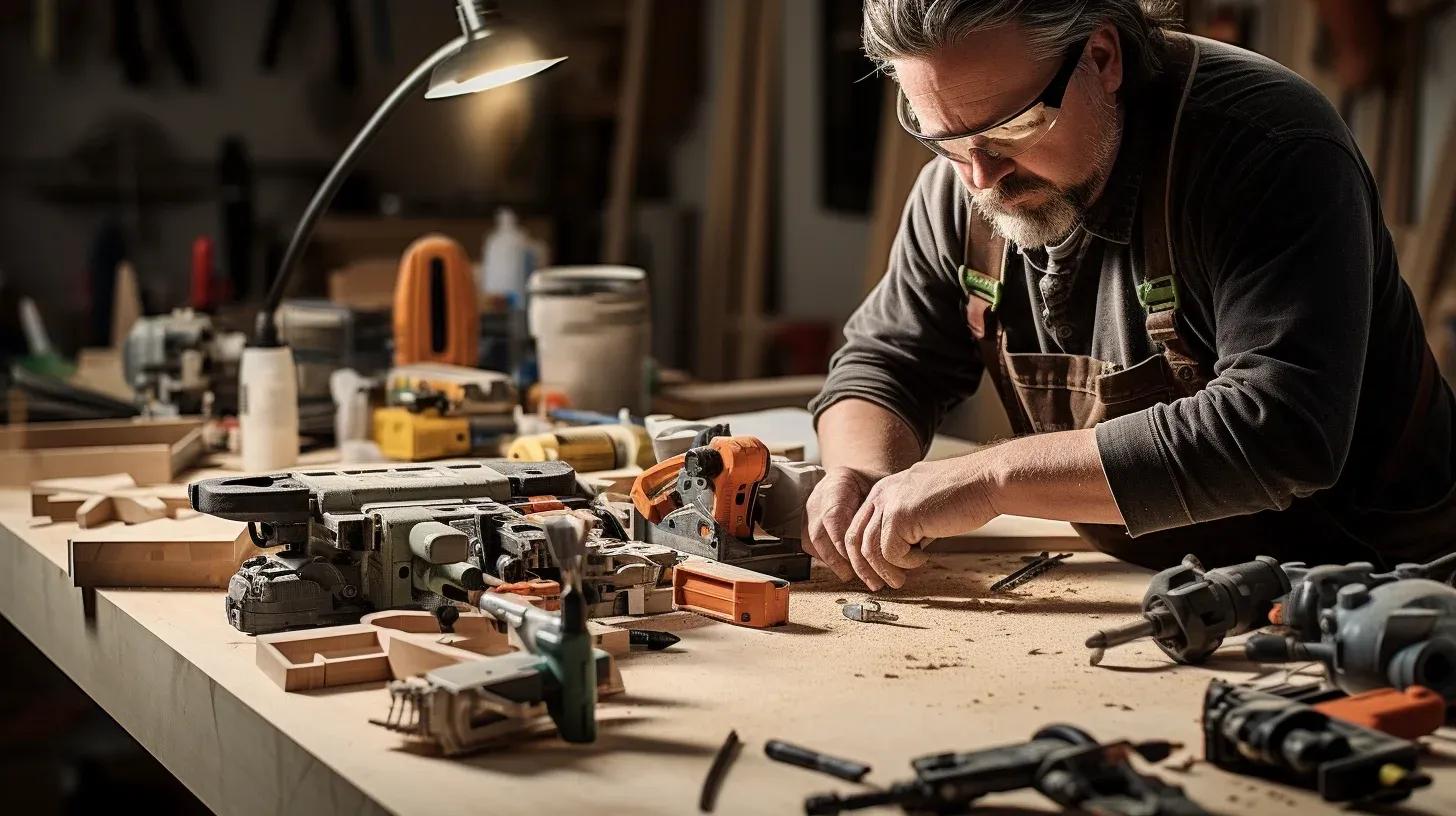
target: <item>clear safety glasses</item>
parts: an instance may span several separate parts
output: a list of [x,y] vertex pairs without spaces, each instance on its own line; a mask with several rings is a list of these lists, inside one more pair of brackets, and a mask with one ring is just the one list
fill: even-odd
[[918,118],[902,90],[897,93],[898,118],[902,127],[930,150],[953,161],[969,163],[972,150],[980,150],[992,158],[1011,157],[1021,154],[1039,142],[1051,129],[1058,119],[1066,89],[1075,71],[1087,41],[1083,40],[1069,51],[1058,71],[1043,91],[1030,104],[994,125],[974,132],[942,136],[932,136],[921,132]]

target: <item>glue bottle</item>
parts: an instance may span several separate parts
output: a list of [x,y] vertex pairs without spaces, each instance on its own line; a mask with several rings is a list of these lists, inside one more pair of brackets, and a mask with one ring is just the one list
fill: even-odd
[[486,237],[482,248],[480,273],[477,279],[479,292],[514,297],[517,304],[523,295],[527,278],[534,266],[534,253],[528,237],[520,227],[515,213],[508,208],[499,208],[496,215],[496,226]]

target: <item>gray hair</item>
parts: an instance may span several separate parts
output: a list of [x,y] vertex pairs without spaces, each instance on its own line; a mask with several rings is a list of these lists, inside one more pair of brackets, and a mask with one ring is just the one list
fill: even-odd
[[864,0],[862,37],[865,54],[888,74],[892,59],[927,56],[942,47],[972,33],[1014,23],[1026,31],[1034,58],[1053,58],[1066,52],[1067,48],[1091,35],[1101,24],[1110,23],[1117,28],[1126,66],[1131,71],[1134,84],[1159,70],[1158,54],[1164,30],[1179,19],[1171,0]]

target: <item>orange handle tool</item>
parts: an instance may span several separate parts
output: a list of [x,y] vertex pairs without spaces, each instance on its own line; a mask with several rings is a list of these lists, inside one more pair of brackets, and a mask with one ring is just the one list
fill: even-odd
[[479,359],[479,312],[475,285],[468,256],[458,242],[439,234],[430,234],[418,239],[407,248],[401,260],[394,296],[393,322],[396,366],[428,362],[474,367]]

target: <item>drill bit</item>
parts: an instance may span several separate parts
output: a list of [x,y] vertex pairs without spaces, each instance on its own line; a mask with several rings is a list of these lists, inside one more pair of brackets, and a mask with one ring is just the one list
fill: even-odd
[[994,583],[990,588],[990,592],[997,592],[1017,587],[1036,577],[1057,565],[1062,561],[1071,557],[1071,553],[1062,553],[1052,557],[1048,551],[1042,551],[1039,555],[1032,557],[1024,566]]
[[1099,665],[1106,649],[1148,637],[1157,638],[1165,637],[1177,629],[1177,624],[1171,613],[1163,609],[1155,609],[1145,612],[1141,619],[1122,625],[1098,631],[1086,639],[1085,646],[1093,651],[1090,660],[1091,666]]
[[679,637],[671,633],[653,630],[632,629],[630,631],[629,644],[636,646],[644,646],[651,651],[659,651],[674,645],[680,641]]

